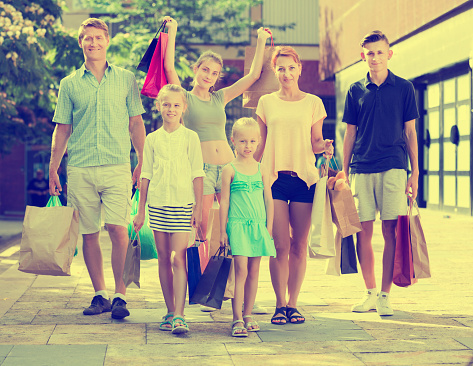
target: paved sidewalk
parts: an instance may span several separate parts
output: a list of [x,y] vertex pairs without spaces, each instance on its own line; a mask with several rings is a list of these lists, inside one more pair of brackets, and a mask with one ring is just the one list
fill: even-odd
[[[374,312],[363,314],[350,313],[350,306],[362,296],[363,286],[361,275],[328,276],[324,274],[325,261],[308,259],[307,272],[298,307],[307,319],[305,325],[270,325],[270,314],[255,316],[263,329],[245,339],[231,338],[230,333],[231,313],[230,302],[225,302],[222,310],[211,313],[202,313],[198,306],[188,306],[185,312],[191,331],[182,337],[158,330],[159,320],[166,312],[157,274],[157,260],[142,261],[141,289],[130,288],[127,297],[131,316],[121,321],[111,320],[110,313],[84,317],[81,310],[90,303],[93,293],[81,253],[74,259],[71,277],[36,276],[17,271],[19,240],[9,243],[9,249],[0,252],[0,365],[91,365],[181,365],[187,362],[197,365],[307,365],[421,365],[452,364],[473,365],[473,316],[472,259],[473,218],[461,216],[446,217],[442,212],[421,210],[422,220],[428,243],[433,278],[421,280],[410,288],[393,287],[392,298],[395,316],[381,318]],[[266,258],[262,263],[257,302],[273,313],[275,300],[269,277],[268,262]],[[378,221],[375,230],[374,244],[378,280],[381,273],[382,240]],[[111,242],[104,231],[101,236],[106,264],[107,285],[112,286],[112,275],[109,263]]]

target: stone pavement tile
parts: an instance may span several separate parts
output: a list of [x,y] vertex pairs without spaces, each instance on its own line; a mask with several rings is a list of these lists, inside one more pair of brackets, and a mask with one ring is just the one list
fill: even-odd
[[381,327],[376,329],[366,329],[367,332],[376,339],[384,340],[397,339],[427,339],[431,338],[435,339],[465,337],[473,337],[473,329],[465,327],[457,327],[431,326],[427,327],[417,326],[419,327],[406,328],[404,327],[399,329],[393,328],[389,329],[385,329]]
[[370,342],[362,341],[345,342],[344,344],[348,350],[354,353],[363,353],[372,352],[376,353],[383,352],[415,352],[434,351],[457,350],[465,350],[465,346],[449,338],[444,338],[440,339],[411,339],[413,340],[397,339],[394,341],[378,340],[368,341]]
[[454,318],[455,321],[459,323],[468,327],[472,327],[473,329],[473,317],[470,317],[466,318]]
[[265,342],[256,344],[228,343],[225,344],[227,350],[230,355],[277,355],[300,354],[321,354],[348,352],[348,348],[344,345],[351,342],[330,341],[322,342],[311,341],[295,342],[284,341],[286,342]]
[[393,316],[385,317],[380,316],[374,311],[369,312],[365,313],[357,313],[349,311],[351,312],[337,313],[331,313],[325,312],[321,314],[312,314],[316,320],[323,319],[334,319],[354,321],[378,322],[385,323],[389,321],[404,319],[413,319],[413,317],[407,313],[396,311]]
[[143,324],[91,324],[87,325],[71,324],[66,325],[57,325],[48,342],[49,345],[56,344],[110,344],[145,344],[146,340],[146,326]]
[[471,349],[473,349],[473,337],[459,337],[454,339],[456,340],[456,341],[461,343],[463,345]]
[[302,324],[296,324],[274,325],[269,322],[260,322],[261,331],[257,333],[263,342],[282,342],[290,340],[292,342],[300,342],[309,339],[313,341],[337,341],[360,340],[372,340],[373,338],[361,328],[349,321],[341,322],[332,322],[324,324],[316,321],[307,321]]
[[138,355],[129,357],[119,356],[106,357],[104,366],[128,366],[132,365],[149,366],[163,365],[170,366],[180,366],[184,365],[203,366],[213,365],[226,366],[234,366],[230,356],[217,356],[195,357],[169,353],[165,348],[162,353],[156,352],[149,355]]
[[254,332],[250,333],[248,338],[243,339],[235,337],[231,337],[231,322],[226,323],[197,323],[189,324],[190,331],[186,334],[182,335],[173,335],[168,331],[163,331],[159,330],[159,324],[154,323],[147,325],[147,344],[155,344],[170,343],[174,344],[179,343],[183,343],[187,344],[194,343],[204,344],[206,345],[212,343],[233,343],[237,342],[254,343],[260,343],[261,341],[257,334]]
[[49,302],[43,302],[40,304],[33,302],[17,302],[12,306],[10,310],[38,310],[38,306],[42,309],[63,309],[67,307],[68,301],[51,301]]
[[371,365],[375,366],[384,364],[395,365],[423,365],[450,364],[457,364],[470,365],[473,360],[473,351],[469,350],[464,350],[448,351],[424,351],[404,352],[370,353],[354,353],[365,365]]
[[352,366],[365,365],[356,357],[349,353],[332,353],[328,354],[302,354],[296,355],[292,354],[274,355],[233,355],[231,356],[234,366],[260,365],[264,366],[266,365],[270,366],[279,365],[315,365],[319,366],[328,365],[332,366],[335,365],[348,365]]
[[81,366],[85,365],[96,366],[103,365],[107,346],[105,345],[90,345],[86,346],[82,345],[16,345],[1,366],[39,365],[50,366],[61,366],[65,365],[72,366]]
[[432,314],[418,313],[411,313],[414,319],[413,322],[419,322],[424,323],[441,325],[448,326],[459,326],[460,324],[469,326],[467,324],[459,323],[460,318],[453,318],[449,317],[437,316]]
[[38,303],[52,301],[50,302],[64,301],[68,301],[73,294],[74,288],[69,287],[61,288],[30,288],[20,297],[19,302],[34,302]]
[[59,288],[76,287],[79,280],[83,271],[82,267],[78,272],[74,267],[74,263],[71,267],[71,276],[38,276],[34,282],[31,287],[34,288]]
[[4,360],[10,352],[12,350],[13,346],[14,345],[0,345],[0,366]]
[[48,341],[55,328],[55,325],[2,325],[0,333],[0,344],[41,344],[45,345]]
[[0,324],[4,325],[7,324],[31,324],[31,323],[37,314],[39,310],[35,310],[31,309],[33,310],[9,310],[5,315],[0,318]]
[[110,312],[98,314],[99,315],[87,316],[83,315],[82,311],[77,309],[44,309],[39,311],[39,312],[31,324],[111,324],[111,317]]

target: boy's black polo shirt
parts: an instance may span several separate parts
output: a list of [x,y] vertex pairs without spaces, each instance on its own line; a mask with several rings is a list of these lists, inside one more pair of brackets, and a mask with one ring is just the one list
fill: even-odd
[[369,74],[363,79],[351,85],[346,97],[343,122],[358,126],[353,151],[353,157],[350,167],[350,173],[375,173],[382,172],[392,169],[407,169],[407,150],[404,129],[404,123],[419,117],[415,97],[414,88],[411,82],[395,75],[390,70],[387,79],[379,87],[370,81]]

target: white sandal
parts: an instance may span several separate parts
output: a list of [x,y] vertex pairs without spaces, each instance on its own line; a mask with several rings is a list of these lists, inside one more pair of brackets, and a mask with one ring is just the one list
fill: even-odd
[[[256,332],[260,331],[260,328],[258,323],[256,322],[258,321],[251,321],[249,322],[245,322],[245,328],[246,328],[248,332]],[[245,315],[247,316],[243,316],[243,319],[249,318],[253,318],[252,317],[251,315]],[[253,327],[252,329],[248,329],[249,327]]]
[[[248,335],[246,327],[242,326],[235,326],[235,324],[240,323],[241,323],[245,324],[243,320],[237,320],[232,322],[232,337],[248,337]],[[237,331],[240,331],[238,334]]]

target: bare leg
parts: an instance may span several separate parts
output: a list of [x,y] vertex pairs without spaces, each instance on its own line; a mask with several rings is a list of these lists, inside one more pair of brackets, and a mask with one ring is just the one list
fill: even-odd
[[186,254],[186,252],[189,235],[186,231],[181,233],[171,233],[171,245],[174,255],[172,261],[173,279],[174,297],[175,295],[174,302],[175,306],[174,315],[183,316],[186,296],[187,284]]
[[366,288],[371,289],[376,288],[376,283],[374,269],[374,255],[371,242],[373,233],[373,225],[374,221],[366,221],[361,223],[362,227],[362,231],[357,233],[357,252],[360,265]]
[[[258,285],[259,272],[261,257],[253,257],[248,259],[248,272],[245,284],[244,293],[244,303],[243,316],[251,316],[256,297]],[[257,326],[251,326],[247,328],[249,329],[259,328]],[[250,321],[244,319],[246,324]]]
[[99,242],[99,232],[91,234],[83,234],[83,250],[84,260],[95,292],[103,290],[106,290],[105,282],[104,278],[103,261],[102,253]]
[[394,257],[395,253],[396,241],[396,230],[397,220],[383,220],[382,223],[382,230],[385,243],[383,255],[383,264],[382,285],[381,290],[389,293],[392,285],[393,277]]
[[174,295],[173,284],[173,275],[171,261],[171,254],[172,254],[170,238],[170,234],[165,232],[153,231],[155,239],[158,256],[158,270],[160,282],[165,302],[167,307],[168,313],[175,311]]
[[199,235],[201,231],[202,236],[198,235],[200,240],[205,240],[207,235],[208,223],[210,211],[214,203],[215,195],[213,194],[209,194],[211,195],[204,195],[203,197],[202,214],[202,222],[200,226]]
[[115,293],[120,293],[124,295],[126,294],[126,287],[123,280],[124,267],[128,243],[128,233],[127,228],[123,226],[107,224],[107,228],[112,244],[112,251],[111,260],[112,268],[114,276],[115,284]]
[[288,284],[289,270],[289,251],[290,247],[289,224],[289,205],[284,201],[278,200],[274,200],[274,214],[273,235],[276,251],[276,258],[271,257],[269,262],[272,285],[276,296],[276,306],[277,308],[286,306],[286,293]]
[[[234,256],[235,280],[235,285],[234,296],[232,300],[233,321],[240,320],[243,324],[242,310],[245,288],[245,284],[247,279],[248,273],[248,257],[240,256]],[[235,332],[238,334],[241,333],[246,333],[246,330],[240,330]]]
[[298,296],[305,276],[307,261],[307,252],[308,236],[310,228],[310,220],[312,205],[311,203],[294,202],[290,204],[290,222],[292,229],[292,235],[291,248],[289,254],[289,269],[288,286],[289,300],[287,306],[295,308],[297,305]]

